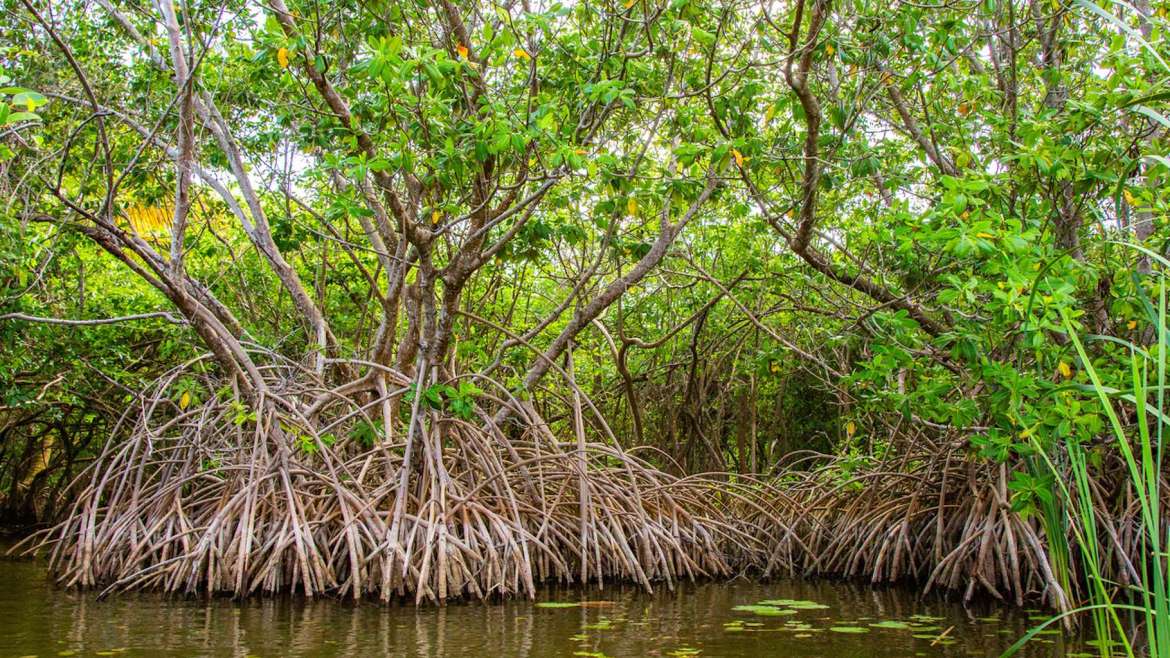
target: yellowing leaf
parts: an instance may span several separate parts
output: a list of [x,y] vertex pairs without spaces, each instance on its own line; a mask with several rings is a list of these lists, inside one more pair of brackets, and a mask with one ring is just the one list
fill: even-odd
[[436,225],[440,222],[441,214],[439,210],[434,210],[431,216],[431,220],[432,224]]
[[1130,331],[1131,330],[1135,329],[1137,325],[1137,321],[1136,320],[1132,320],[1127,323],[1127,327]]
[[827,55],[831,56],[834,54],[835,50],[832,44],[826,44],[825,51]]
[[994,238],[994,235],[986,232],[980,232],[976,234],[976,237],[984,239],[989,239]]
[[141,237],[163,234],[167,233],[170,229],[173,219],[172,209],[168,207],[153,207],[135,206],[125,209],[125,216],[132,230]]
[[277,59],[279,64],[282,69],[287,69],[289,65],[289,50],[283,47],[277,50]]
[[1127,204],[1134,206],[1138,205],[1138,201],[1134,196],[1129,190],[1123,190],[1123,196]]
[[737,166],[743,167],[744,163],[744,156],[736,149],[731,149],[731,152],[735,159]]
[[1072,371],[1070,366],[1065,362],[1061,361],[1058,365],[1058,369],[1060,373],[1063,377],[1067,379],[1072,377]]
[[191,399],[190,393],[185,391],[180,397],[179,401],[179,405],[181,409],[185,409],[189,406]]
[[635,4],[636,0],[626,0],[623,6],[627,9],[631,8],[631,7]]
[[531,59],[530,55],[522,48],[516,48],[513,52],[514,56],[526,60]]
[[636,197],[630,196],[627,201],[627,211],[630,216],[637,216],[638,208]]
[[765,124],[769,124],[774,117],[776,109],[774,105],[769,105],[765,113],[764,120]]
[[846,426],[846,430],[848,438],[852,438],[856,431],[856,425],[853,421],[849,421]]
[[459,57],[463,59],[468,59],[469,54],[469,50],[464,44],[460,44],[456,46],[456,50]]

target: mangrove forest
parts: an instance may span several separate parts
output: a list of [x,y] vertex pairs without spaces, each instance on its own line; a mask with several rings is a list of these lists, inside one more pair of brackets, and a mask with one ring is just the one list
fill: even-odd
[[[1170,657],[1170,400],[1170,2],[1149,0],[0,0],[0,523],[2,527],[0,654],[91,655],[610,655],[741,656],[1054,655]],[[198,645],[155,645],[158,623],[208,626]],[[18,625],[66,624],[29,644]],[[105,625],[128,629],[141,614],[140,647]]]

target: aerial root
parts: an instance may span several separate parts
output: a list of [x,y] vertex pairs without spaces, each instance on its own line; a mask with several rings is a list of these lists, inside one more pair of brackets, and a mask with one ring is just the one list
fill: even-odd
[[[68,586],[233,593],[238,596],[280,591],[440,602],[456,597],[533,596],[541,581],[632,581],[648,588],[699,578],[729,576],[747,557],[762,561],[767,552],[755,533],[727,520],[726,502],[746,496],[712,496],[718,482],[670,477],[611,445],[559,443],[529,405],[521,405],[512,421],[499,428],[485,412],[476,422],[416,404],[405,425],[393,423],[392,399],[407,390],[405,377],[386,375],[394,389],[365,400],[337,394],[306,416],[307,400],[323,399],[319,390],[272,386],[262,399],[249,404],[216,398],[182,409],[168,400],[165,381],[135,417],[128,439],[112,442],[81,483],[71,515],[38,539],[59,581]],[[363,427],[372,441],[364,446],[354,439]]]
[[[285,591],[420,602],[511,595],[534,596],[541,582],[633,582],[647,588],[738,574],[859,576],[875,582],[911,581],[964,594],[986,593],[1018,604],[1039,597],[1058,610],[1074,608],[1077,582],[1055,571],[1041,522],[1012,510],[1008,467],[975,459],[958,450],[908,455],[898,467],[843,468],[831,457],[813,470],[789,469],[768,481],[729,473],[676,478],[621,450],[603,429],[593,441],[560,441],[530,403],[483,394],[473,412],[462,417],[409,399],[410,379],[384,369],[375,388],[361,382],[327,390],[318,385],[297,385],[303,372],[284,364],[267,370],[273,381],[260,399],[245,403],[228,394],[181,408],[171,388],[182,368],[165,378],[125,418],[127,431],[119,433],[75,486],[75,503],[63,522],[27,540],[24,549],[49,553],[51,570],[65,586],[237,594]],[[1102,574],[1121,585],[1141,584],[1139,511],[1132,496],[1117,495],[1102,478],[1094,504],[1102,532]],[[508,422],[497,423],[503,406],[512,405]]]

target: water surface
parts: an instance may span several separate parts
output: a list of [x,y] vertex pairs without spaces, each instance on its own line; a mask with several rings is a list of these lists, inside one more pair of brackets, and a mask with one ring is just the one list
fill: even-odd
[[[452,604],[442,608],[286,598],[238,601],[143,594],[118,595],[98,602],[96,592],[63,591],[49,583],[40,562],[0,560],[0,656],[238,656],[242,657],[415,656],[535,657],[570,656],[833,657],[996,656],[1036,621],[1026,611],[1006,610],[985,603],[970,609],[938,596],[922,596],[907,588],[871,588],[848,583],[808,581],[705,583],[649,594],[629,587],[542,590],[542,601],[564,604],[587,601],[583,607],[546,607],[526,601]],[[1057,633],[1044,635],[1023,656],[1056,656],[1082,650]]]

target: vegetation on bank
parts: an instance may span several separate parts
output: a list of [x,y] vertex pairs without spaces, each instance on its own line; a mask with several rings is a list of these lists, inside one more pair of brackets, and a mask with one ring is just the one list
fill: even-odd
[[960,4],[623,0],[595,3],[196,1],[160,4],[4,1],[0,43],[0,337],[0,506],[9,519],[57,524],[42,536],[67,583],[251,592],[284,588],[429,599],[530,591],[537,579],[665,581],[738,572],[840,574],[1045,603],[1064,612],[1091,606],[1101,634],[1146,609],[1148,638],[1125,649],[1170,652],[1167,631],[1165,472],[1162,455],[1167,220],[1168,18],[1164,4],[992,0]]

